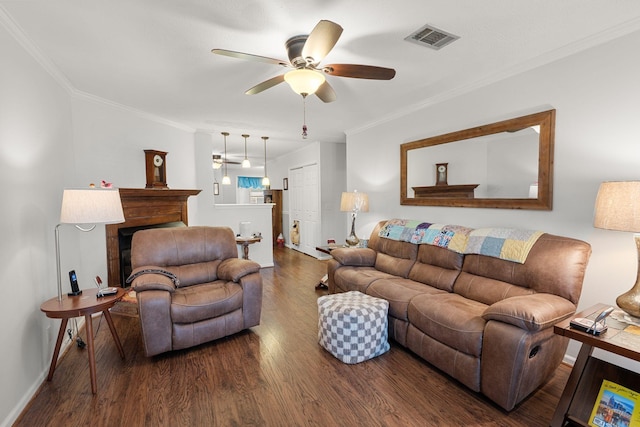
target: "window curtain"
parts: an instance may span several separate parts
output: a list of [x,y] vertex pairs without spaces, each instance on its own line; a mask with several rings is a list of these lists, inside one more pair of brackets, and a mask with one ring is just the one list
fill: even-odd
[[252,177],[238,176],[238,188],[262,189],[263,189],[262,182],[262,177]]

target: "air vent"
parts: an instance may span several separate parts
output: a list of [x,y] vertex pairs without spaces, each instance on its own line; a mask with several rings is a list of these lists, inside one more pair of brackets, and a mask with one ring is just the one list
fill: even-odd
[[434,49],[438,50],[447,45],[460,38],[461,37],[445,32],[427,24],[405,38],[407,41]]

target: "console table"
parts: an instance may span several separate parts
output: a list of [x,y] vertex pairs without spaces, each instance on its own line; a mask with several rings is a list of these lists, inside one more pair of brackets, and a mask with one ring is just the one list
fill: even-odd
[[609,317],[607,321],[608,330],[600,335],[593,335],[570,327],[570,319],[577,317],[594,319],[598,313],[611,306],[603,304],[597,304],[559,323],[554,326],[554,333],[576,340],[582,343],[579,353],[558,404],[550,425],[554,427],[568,425],[586,426],[598,395],[603,380],[609,380],[636,391],[640,391],[640,375],[591,356],[595,347],[640,362],[640,335],[629,332],[629,324]]

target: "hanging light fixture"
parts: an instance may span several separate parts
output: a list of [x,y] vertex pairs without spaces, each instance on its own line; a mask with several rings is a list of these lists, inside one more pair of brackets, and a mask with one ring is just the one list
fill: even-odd
[[268,138],[267,136],[262,136],[261,138],[263,139],[264,143],[264,178],[263,176],[262,183],[263,187],[267,187],[267,189],[270,185],[270,181],[268,177],[267,170],[267,159],[266,142]]
[[320,72],[308,69],[302,68],[287,72],[284,76],[285,81],[289,84],[293,91],[299,94],[303,97],[303,115],[302,138],[305,139],[308,137],[306,121],[306,97],[311,94],[314,94],[325,81],[325,76]]
[[242,168],[247,168],[251,167],[250,161],[248,160],[247,155],[247,138],[251,135],[245,134],[241,135],[244,139],[245,140],[244,145],[245,156],[244,159],[241,164]]
[[296,69],[288,72],[284,75],[284,79],[290,86],[293,91],[303,96],[303,97],[315,93],[320,86],[326,81],[325,76],[320,72],[308,69],[300,68],[302,69]]
[[221,132],[221,133],[224,137],[224,157],[223,161],[224,169],[224,175],[222,179],[222,184],[225,185],[230,185],[231,183],[230,179],[227,173],[227,139],[226,139],[229,134],[228,132]]

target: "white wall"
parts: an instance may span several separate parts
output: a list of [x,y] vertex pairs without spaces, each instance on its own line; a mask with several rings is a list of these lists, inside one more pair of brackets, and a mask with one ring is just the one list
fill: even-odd
[[[640,43],[640,31],[621,38],[435,105],[417,109],[414,113],[349,134],[347,140],[347,187],[368,191],[370,198],[370,212],[358,216],[358,234],[368,234],[378,220],[396,217],[464,225],[475,227],[496,225],[536,229],[585,240],[592,244],[593,253],[588,267],[579,308],[585,308],[599,302],[615,305],[615,297],[632,287],[637,269],[636,252],[632,234],[595,229],[591,224],[595,198],[600,182],[610,180],[640,180],[640,104],[637,99],[640,92],[640,57],[635,54]],[[549,108],[557,109],[556,124],[554,181],[554,206],[552,211],[544,211],[400,206],[399,144]],[[577,345],[572,343],[569,350],[569,357],[577,356]],[[637,371],[639,365],[623,362]]]
[[4,345],[0,370],[0,424],[10,424],[44,379],[59,323],[48,320],[38,308],[44,300],[56,295],[54,228],[59,218],[62,188],[70,183],[73,177],[71,104],[68,95],[18,43],[0,25],[0,49],[3,57],[0,73],[0,179],[3,185],[4,205],[0,227],[1,242],[0,247],[0,282],[3,286],[5,296],[0,301],[0,340]]
[[[0,366],[0,426],[11,424],[42,383],[47,372],[60,321],[47,318],[39,309],[41,303],[57,294],[54,235],[54,229],[59,220],[62,192],[65,187],[84,187],[104,179],[119,187],[145,187],[144,149],[151,148],[167,151],[167,172],[169,186],[173,188],[195,188],[193,132],[156,120],[144,115],[75,94],[62,78],[46,71],[51,69],[34,48],[19,36],[15,37],[0,24],[0,47],[3,57],[0,75],[0,173],[5,195],[5,206],[1,228],[0,258],[4,268],[0,269],[0,279],[7,293],[0,303],[0,338],[5,345]],[[92,277],[99,274],[106,279],[106,259],[104,226],[99,226],[92,232],[82,233],[71,226],[63,225],[60,229],[63,288],[68,289],[67,270],[77,269],[81,289],[93,286]],[[197,200],[189,200],[190,222],[196,212]]]

